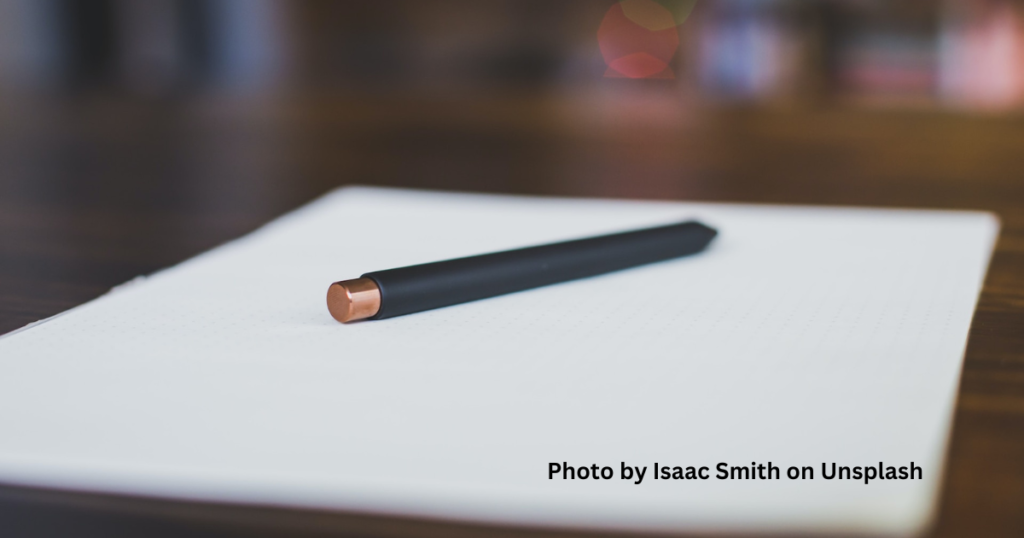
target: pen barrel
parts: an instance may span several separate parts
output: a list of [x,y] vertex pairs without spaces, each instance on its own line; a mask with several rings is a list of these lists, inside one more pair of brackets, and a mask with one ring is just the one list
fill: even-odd
[[692,254],[703,250],[716,235],[717,231],[694,220],[670,225],[474,256],[367,273],[361,277],[373,279],[380,288],[381,308],[371,319],[382,319],[467,302],[615,271]]

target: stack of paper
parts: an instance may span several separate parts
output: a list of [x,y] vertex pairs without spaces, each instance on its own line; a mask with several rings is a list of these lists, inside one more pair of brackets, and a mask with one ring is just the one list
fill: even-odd
[[[203,500],[270,504],[538,527],[644,530],[796,530],[910,533],[923,529],[935,509],[967,332],[999,224],[984,213],[550,199],[349,188],[335,192],[245,237],[0,340],[0,483]],[[376,270],[690,219],[700,219],[721,232],[708,251],[688,258],[399,318],[341,325],[328,316],[324,297],[329,283]],[[920,467],[913,479],[825,479],[830,464],[849,467]],[[654,466],[706,468],[709,479],[655,479]],[[580,479],[580,468],[611,467],[613,479]],[[622,478],[623,466],[645,468],[643,481]],[[788,479],[789,468],[811,467],[814,478]],[[770,461],[781,477],[761,479]],[[722,462],[731,478],[718,478]],[[759,478],[743,478],[742,465]]]

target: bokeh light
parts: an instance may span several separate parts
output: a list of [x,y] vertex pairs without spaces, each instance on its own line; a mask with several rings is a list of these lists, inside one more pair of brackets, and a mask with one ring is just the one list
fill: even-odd
[[695,0],[686,0],[674,2],[657,2],[653,0],[622,0],[609,8],[598,30],[598,41],[602,55],[608,68],[604,76],[618,78],[675,78],[670,63],[679,46],[677,26],[685,20],[695,4]]

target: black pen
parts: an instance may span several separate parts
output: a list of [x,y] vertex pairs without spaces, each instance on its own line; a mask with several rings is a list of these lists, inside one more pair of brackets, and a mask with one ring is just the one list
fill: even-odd
[[378,320],[428,310],[606,273],[701,252],[717,234],[716,230],[696,221],[687,221],[669,225],[442,261],[367,273],[356,279],[336,282],[330,285],[327,295],[328,310],[337,321],[345,322],[367,319]]

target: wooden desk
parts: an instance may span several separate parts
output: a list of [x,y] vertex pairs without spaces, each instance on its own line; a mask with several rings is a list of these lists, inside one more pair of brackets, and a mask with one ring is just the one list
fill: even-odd
[[[299,99],[258,102],[195,100],[155,102],[10,102],[0,113],[0,333],[52,315],[100,295],[114,285],[180,261],[240,235],[338,185],[353,183],[496,192],[774,203],[984,209],[999,213],[1004,227],[970,333],[936,536],[1024,536],[1024,118],[969,117],[932,111],[890,112],[830,107],[815,110],[707,108],[653,90],[645,93],[559,96],[529,94],[486,97],[389,95],[305,96]],[[506,531],[420,522],[381,522],[370,517],[163,502],[2,487],[0,493],[0,525],[28,535],[301,535],[378,533],[394,534],[505,535]]]

